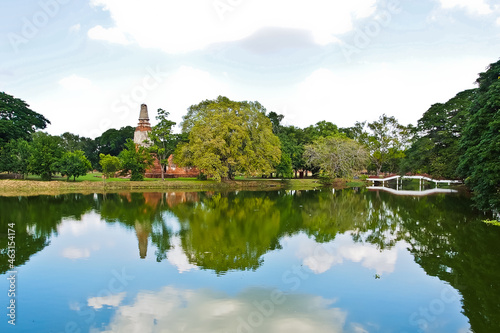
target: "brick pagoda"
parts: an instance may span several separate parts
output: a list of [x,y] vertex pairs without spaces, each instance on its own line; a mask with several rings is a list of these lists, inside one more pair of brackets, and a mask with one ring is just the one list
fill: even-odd
[[[151,131],[151,126],[149,120],[148,110],[146,104],[142,104],[140,109],[139,122],[134,133],[134,143],[139,146],[150,147],[149,136],[148,136]],[[188,167],[184,168],[178,167],[173,163],[173,155],[170,155],[168,159],[168,165],[164,173],[164,178],[193,177],[198,176],[199,170],[194,167]],[[146,170],[145,177],[150,178],[161,178],[161,165],[156,157],[154,160],[154,165],[150,169]]]

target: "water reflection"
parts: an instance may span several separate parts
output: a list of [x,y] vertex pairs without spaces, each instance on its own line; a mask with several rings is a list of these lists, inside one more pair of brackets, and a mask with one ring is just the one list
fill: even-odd
[[[500,290],[497,286],[500,264],[497,255],[500,251],[500,228],[486,225],[480,220],[489,217],[471,209],[469,199],[455,195],[437,195],[425,197],[400,197],[385,192],[347,191],[300,191],[205,193],[127,193],[90,195],[72,194],[56,196],[21,197],[0,197],[0,227],[5,231],[8,223],[16,223],[16,266],[23,266],[35,254],[47,247],[55,239],[69,235],[77,239],[91,230],[96,233],[102,228],[115,226],[135,234],[136,248],[135,253],[114,253],[127,260],[149,259],[174,265],[179,273],[188,273],[199,269],[214,272],[221,277],[232,272],[257,271],[263,266],[267,254],[280,252],[284,243],[299,241],[295,255],[312,274],[321,275],[346,262],[358,263],[383,277],[394,272],[399,252],[406,247],[426,273],[450,284],[463,296],[463,311],[475,332],[494,331],[500,321]],[[131,320],[141,325],[164,325],[172,321],[179,329],[185,325],[195,330],[205,326],[183,320],[212,305],[212,309],[227,310],[199,321],[214,330],[227,318],[227,313],[244,314],[252,305],[249,291],[233,296],[205,291],[166,287],[158,293],[139,292],[133,303],[126,303],[126,294],[90,297],[87,304],[95,309],[110,307],[118,309],[108,329],[114,332]],[[291,301],[311,306],[292,305],[314,319],[309,322],[294,315],[295,326],[316,331],[342,329],[344,321],[329,322],[320,327],[306,326],[322,322],[323,318],[343,318],[341,310],[331,307],[325,299],[313,301],[313,296],[287,295]],[[67,245],[61,251],[60,256],[71,261],[89,261],[97,252],[102,256],[107,250],[106,245],[83,238],[81,242]],[[8,271],[7,239],[3,236],[0,240],[0,274]],[[279,315],[263,327],[261,332],[283,330],[284,322],[274,319],[291,317],[277,309]],[[170,310],[163,315],[151,306],[155,301]],[[187,304],[186,308],[167,307],[176,302]],[[88,223],[79,223],[83,217],[92,217]],[[148,302],[151,314],[144,310]],[[144,312],[143,316],[136,318],[136,314]]]
[[236,332],[240,333],[259,332],[294,332],[299,333],[319,332],[365,332],[359,324],[352,323],[345,329],[347,312],[335,306],[335,300],[304,294],[285,294],[276,289],[255,288],[247,289],[234,296],[206,289],[188,290],[167,286],[158,291],[142,291],[137,294],[131,304],[121,304],[122,296],[118,295],[99,300],[93,299],[89,300],[89,306],[100,307],[104,304],[117,308],[110,324],[104,329],[96,329],[92,332],[205,332]]

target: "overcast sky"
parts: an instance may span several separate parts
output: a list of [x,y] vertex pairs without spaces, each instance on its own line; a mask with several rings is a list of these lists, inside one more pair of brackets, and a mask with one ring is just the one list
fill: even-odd
[[108,128],[136,125],[141,103],[147,103],[152,124],[158,107],[169,111],[173,120],[179,123],[190,105],[222,95],[237,101],[260,101],[267,109],[285,115],[284,124],[304,127],[322,120],[330,121],[341,127],[353,125],[355,121],[374,120],[384,113],[395,116],[402,124],[415,123],[433,103],[446,101],[461,90],[472,88],[479,72],[500,58],[500,0],[488,0],[248,0],[33,0],[13,1],[1,0],[0,21],[0,90],[26,101],[30,107],[52,121],[47,132],[58,135],[66,131],[95,138]]

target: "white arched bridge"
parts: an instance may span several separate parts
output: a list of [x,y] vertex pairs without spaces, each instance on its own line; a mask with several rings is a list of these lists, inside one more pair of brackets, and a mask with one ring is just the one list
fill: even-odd
[[[439,189],[438,186],[439,183],[443,183],[448,185],[455,184],[460,184],[463,182],[459,180],[438,180],[434,179],[424,176],[403,176],[396,175],[383,178],[369,178],[366,180],[372,181],[373,185],[367,188],[374,190],[382,190],[398,195],[425,195],[437,193],[454,193],[458,191],[451,189]],[[419,179],[419,191],[402,190],[402,179]],[[427,189],[422,191],[422,186],[424,181],[432,182],[436,185],[434,189]],[[385,187],[385,182],[396,179],[396,189],[394,189]],[[375,182],[382,182],[382,186],[375,186]],[[401,190],[400,187],[400,178],[401,180]]]

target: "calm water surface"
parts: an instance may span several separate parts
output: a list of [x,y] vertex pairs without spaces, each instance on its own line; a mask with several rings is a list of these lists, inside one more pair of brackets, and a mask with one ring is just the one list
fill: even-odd
[[[134,193],[21,197],[0,197],[0,268],[1,332],[235,332],[239,333],[262,332],[498,332],[500,325],[500,290],[498,280],[500,273],[500,228],[481,223],[487,216],[470,208],[470,200],[455,194],[440,194],[423,197],[399,196],[380,191],[357,190],[319,191]],[[16,326],[8,325],[9,273],[7,228],[9,223],[16,223]]]

